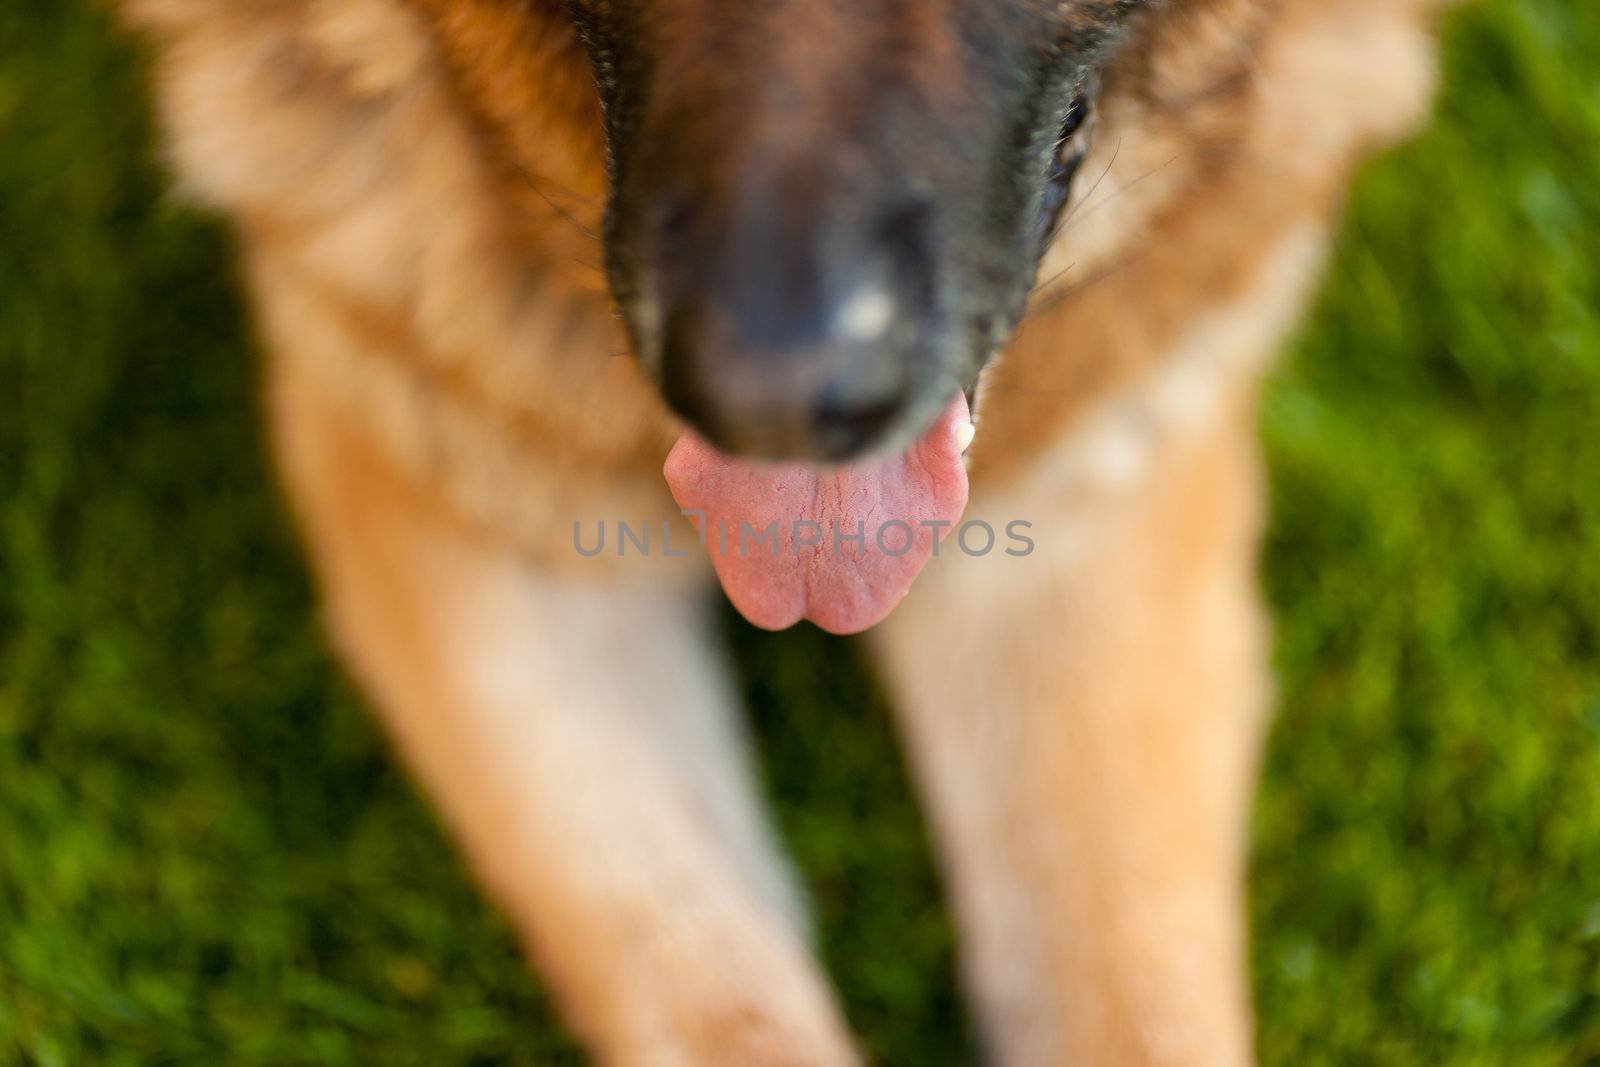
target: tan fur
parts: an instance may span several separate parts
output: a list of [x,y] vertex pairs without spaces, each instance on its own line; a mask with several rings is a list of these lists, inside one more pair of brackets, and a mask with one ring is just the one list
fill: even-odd
[[[236,219],[268,349],[275,445],[323,581],[333,633],[491,893],[518,925],[576,1029],[603,1061],[632,1064],[851,1064],[857,1056],[806,943],[804,912],[750,790],[732,697],[699,607],[704,561],[585,559],[571,550],[571,521],[675,515],[658,470],[675,428],[632,360],[605,291],[595,235],[605,191],[598,113],[582,53],[558,3],[487,0],[128,0],[129,15],[158,38],[157,90],[177,170],[193,193]],[[1244,817],[1266,689],[1252,569],[1261,511],[1252,404],[1263,363],[1304,297],[1349,170],[1369,151],[1412,128],[1432,83],[1424,0],[1180,0],[1142,15],[1106,83],[1099,138],[1023,329],[981,383],[972,513],[996,522],[1027,518],[1040,549],[1028,559],[941,557],[873,640],[900,699],[903,728],[940,842],[964,938],[964,964],[985,1034],[1003,1064],[1245,1064],[1251,1058],[1240,904]]]

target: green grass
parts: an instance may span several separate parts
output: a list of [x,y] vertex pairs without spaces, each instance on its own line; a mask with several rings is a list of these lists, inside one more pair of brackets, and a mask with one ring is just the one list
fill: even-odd
[[[262,455],[251,348],[219,227],[166,197],[133,54],[84,2],[0,0],[0,1064],[514,1064],[576,1061],[501,922],[486,910],[320,641],[309,587]],[[1280,707],[1256,812],[1252,879],[1255,983],[1265,1063],[1562,1066],[1600,1063],[1600,113],[1600,10],[1589,0],[1500,0],[1457,14],[1446,32],[1448,89],[1432,132],[1370,170],[1356,192],[1324,297],[1270,393],[1264,417],[1276,492],[1265,582],[1279,619]],[[951,978],[952,943],[916,810],[864,669],[812,671],[819,660],[855,662],[851,647],[809,631],[770,638],[734,626],[782,825],[816,895],[825,955],[853,1021],[884,1064],[958,1064],[968,1057]]]

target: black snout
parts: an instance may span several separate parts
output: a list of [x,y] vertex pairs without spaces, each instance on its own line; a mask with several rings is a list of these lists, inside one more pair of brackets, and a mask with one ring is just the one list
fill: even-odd
[[1124,13],[1139,4],[1040,3],[1036,0],[911,0],[769,0],[743,4],[693,0],[617,0],[574,5],[593,59],[605,115],[611,182],[606,231],[607,272],[638,356],[672,407],[725,451],[757,456],[839,461],[900,449],[926,428],[959,388],[971,391],[986,360],[1005,343],[1026,302],[1043,246],[1042,235],[1070,175],[1058,159],[1065,115],[1098,47],[1089,10]]
[[908,438],[937,379],[935,321],[923,211],[900,206],[868,221],[854,208],[832,213],[814,197],[795,192],[783,203],[751,204],[747,210],[717,219],[675,220],[658,243],[659,379],[667,401],[716,445],[730,452],[773,458],[845,461]]
[[816,349],[764,350],[742,344],[714,326],[718,312],[705,310],[703,301],[692,297],[668,313],[662,348],[662,389],[669,404],[718,446],[730,452],[776,458],[850,459],[867,451],[887,437],[911,402],[910,384],[892,353],[847,339],[826,340]]

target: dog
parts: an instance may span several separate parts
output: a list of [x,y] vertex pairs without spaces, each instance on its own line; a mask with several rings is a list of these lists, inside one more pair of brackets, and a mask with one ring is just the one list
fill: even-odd
[[1254,401],[1271,352],[1308,297],[1352,168],[1420,122],[1432,93],[1431,0],[122,0],[127,19],[154,40],[156,97],[182,187],[232,220],[264,344],[272,445],[320,581],[330,634],[495,903],[510,917],[574,1031],[601,1063],[846,1066],[862,1060],[808,945],[806,906],[759,804],[716,629],[711,580],[756,624],[862,632],[885,677],[953,900],[965,983],[988,1055],[1006,1065],[1240,1065],[1252,1060],[1242,905],[1246,815],[1269,690],[1254,569],[1263,512]]

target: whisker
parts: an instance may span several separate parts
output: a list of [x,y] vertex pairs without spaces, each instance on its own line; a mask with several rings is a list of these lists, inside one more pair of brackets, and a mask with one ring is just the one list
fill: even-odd
[[[1068,274],[1078,265],[1078,261],[1074,260],[1065,267],[1053,274],[1048,278],[1036,284],[1030,293],[1030,299],[1043,291]],[[1029,312],[1024,315],[1024,319],[1031,313]]]
[[[1061,236],[1134,187],[1172,164],[1179,157],[1173,156],[1163,163],[1153,167],[1125,184],[1084,211],[1094,191],[1110,168],[1110,164],[1084,198],[1059,228],[1056,236]],[[1081,291],[1086,286],[1100,280],[1110,272],[1099,272],[1042,302],[1032,300],[1072,271],[1078,264],[1074,261],[1047,278],[1037,282],[1030,292],[1030,304],[1019,321],[1019,325],[1041,312],[1057,306],[1065,299]]]
[[550,179],[533,174],[522,168],[517,168],[517,172],[526,183],[546,204],[549,208],[586,238],[597,243],[603,243],[602,237],[584,224],[570,211],[556,202],[545,189],[543,185],[547,184],[555,188],[557,192],[576,200],[583,206],[592,207],[596,204],[595,200],[564,187]]
[[543,175],[535,175],[523,169],[523,174],[528,180],[537,182],[552,189],[565,198],[572,200],[585,207],[597,207],[602,204],[602,200],[579,192],[555,180]]
[[[1120,272],[1139,259],[1145,253],[1141,251],[1124,257],[1052,296],[1045,303],[1027,314],[1045,311]],[[1080,384],[1045,385],[1033,384],[1009,384],[996,380],[985,387],[994,393],[1030,396],[1035,395],[1044,396],[1069,392],[1083,388]]]
[[[1178,159],[1176,155],[1158,165],[1151,168],[1125,184],[1111,194],[1091,206],[1085,205],[1088,209],[1080,214],[1076,212],[1071,220],[1071,225],[1077,225],[1138,185],[1162,171]],[[1066,233],[1068,228],[1064,227],[1062,233]]]
[[556,214],[573,226],[578,232],[596,243],[602,242],[600,236],[584,225],[569,211],[555,203],[546,192],[530,182],[531,186],[534,190]]
[[1046,312],[1117,274],[1139,259],[1146,251],[1141,250],[1124,256],[1104,266],[1100,269],[1049,295],[1026,310],[1018,325],[1035,316]]
[[1119,136],[1110,158],[1092,185],[1057,224],[1050,236],[1049,240],[1052,244],[1065,230],[1068,225],[1090,200],[1108,175],[1119,157],[1123,141]]

